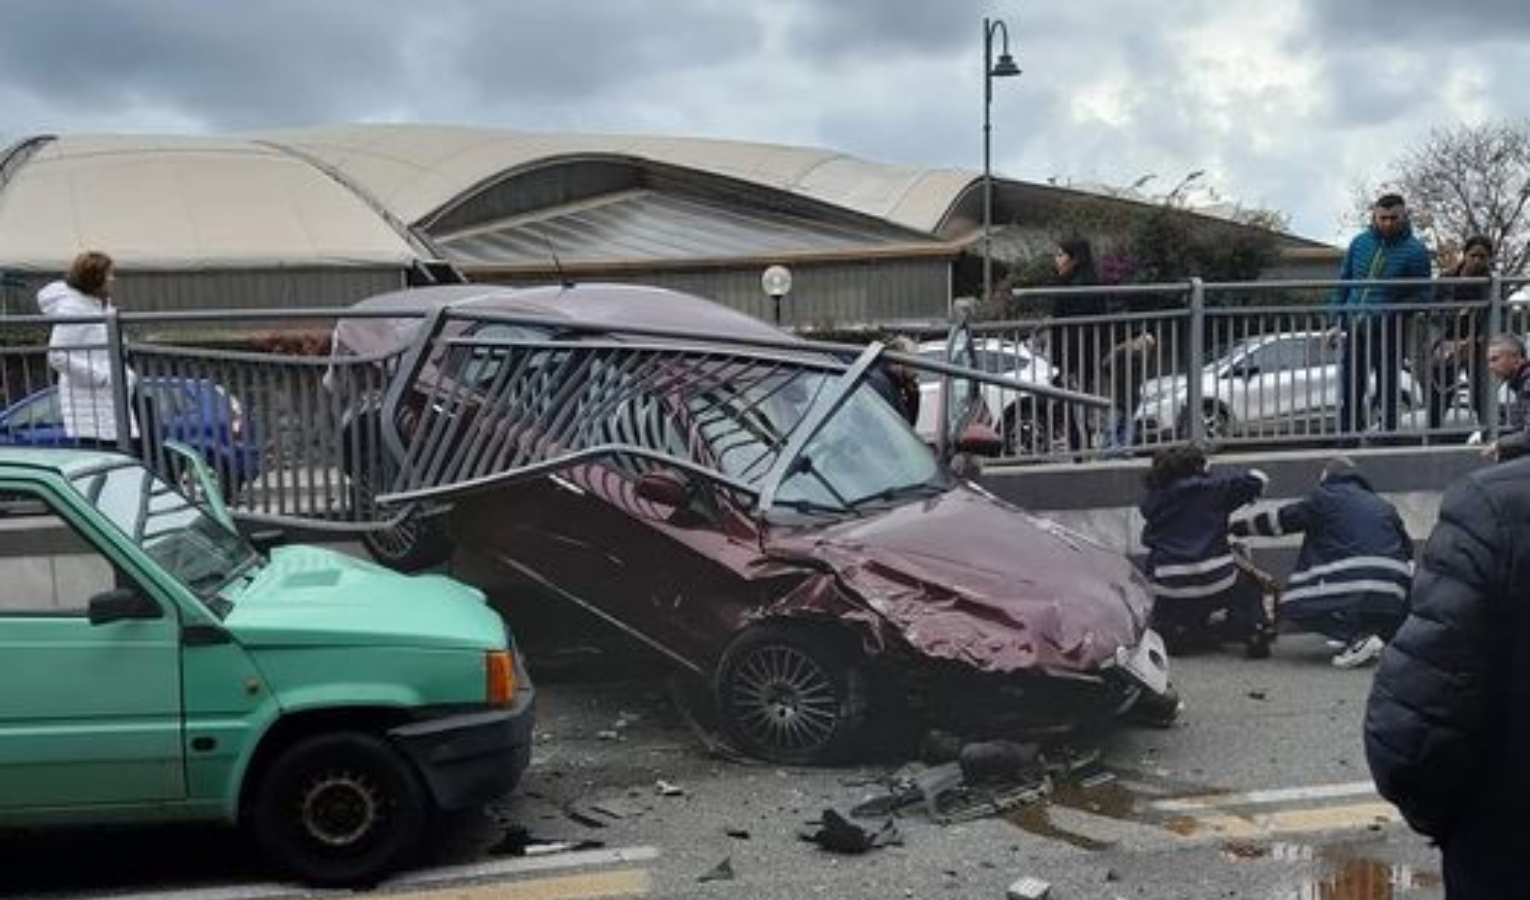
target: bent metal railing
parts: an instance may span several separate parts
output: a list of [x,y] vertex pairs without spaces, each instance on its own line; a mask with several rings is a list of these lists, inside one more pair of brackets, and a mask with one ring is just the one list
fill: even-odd
[[[346,314],[317,310],[274,314],[248,311],[7,317],[0,325],[0,443],[67,446],[81,443],[80,433],[104,435],[103,425],[132,420],[138,427],[101,442],[142,457],[168,478],[183,478],[164,440],[187,442],[204,456],[238,518],[250,522],[347,532],[395,525],[421,504],[437,506],[455,494],[594,460],[631,471],[662,465],[698,475],[755,500],[781,476],[774,468],[792,440],[813,429],[850,393],[861,388],[872,365],[899,364],[1009,389],[1027,388],[1013,379],[864,346],[782,339],[732,342],[693,332],[631,329],[618,334],[556,322],[483,313],[377,311],[366,317],[419,322],[394,349],[368,356],[332,352],[324,338]],[[50,366],[49,330],[62,325],[92,325],[95,339],[54,350]],[[470,335],[486,323],[544,333],[538,339],[508,340]],[[72,361],[101,374],[76,378],[66,392],[56,372]],[[1100,399],[1043,386],[1035,390],[1059,401],[1100,405]],[[798,391],[809,399],[830,397],[829,411],[808,421],[812,403],[786,403]],[[683,406],[692,431],[676,435],[672,426]],[[720,458],[698,452],[703,440]]]
[[[1043,296],[1058,306],[1051,314],[970,325],[971,368],[871,344],[811,342],[784,335],[778,340],[732,341],[681,331],[628,329],[619,333],[483,312],[336,311],[121,313],[67,319],[17,315],[0,321],[0,443],[66,444],[48,346],[51,329],[72,323],[97,326],[92,338],[57,353],[95,372],[107,391],[75,409],[76,419],[136,419],[150,426],[115,442],[178,477],[161,444],[168,437],[199,446],[242,519],[349,531],[395,523],[415,505],[447,503],[451,495],[594,460],[636,472],[663,462],[768,505],[794,455],[881,366],[907,366],[942,388],[936,422],[985,421],[1003,434],[1008,462],[1082,460],[1189,440],[1269,448],[1328,446],[1359,440],[1460,441],[1479,429],[1490,439],[1499,427],[1498,400],[1482,364],[1489,334],[1530,330],[1530,307],[1515,299],[1523,281],[1496,279],[1400,283],[1417,290],[1413,299],[1377,308],[1366,326],[1399,355],[1398,418],[1389,428],[1379,396],[1386,385],[1367,384],[1357,422],[1340,422],[1337,403],[1342,355],[1370,352],[1350,340],[1360,330],[1325,301],[1336,287],[1380,282],[1271,282],[1091,288],[1122,307],[1114,315],[1062,318],[1068,292],[1019,292],[1020,305]],[[331,353],[325,339],[341,319],[356,316],[420,322],[386,352],[367,356]],[[1123,366],[1111,354],[1135,340],[1135,363]],[[1472,300],[1441,299],[1446,288],[1473,288]],[[1034,363],[1024,374],[1011,370],[1017,347]],[[1124,420],[1127,448],[1103,440]],[[507,326],[516,337],[490,337],[486,325]],[[776,415],[766,430],[756,422],[767,407]],[[674,432],[682,408],[693,425]],[[702,442],[714,456],[700,464]]]

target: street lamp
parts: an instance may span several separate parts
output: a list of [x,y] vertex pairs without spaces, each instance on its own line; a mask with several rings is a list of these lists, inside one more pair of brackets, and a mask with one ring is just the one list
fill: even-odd
[[788,294],[792,286],[792,277],[789,269],[782,265],[771,265],[762,272],[761,282],[762,290],[772,299],[774,323],[778,328],[781,324],[781,302],[783,297]]
[[[992,100],[992,78],[1018,76],[1021,72],[1010,53],[1007,25],[1001,20],[985,18],[983,23],[984,33],[984,107],[983,130],[983,213],[982,236],[983,274],[983,299],[985,303],[992,295],[992,270],[991,247],[992,212],[991,141],[990,113]],[[1002,38],[1001,53],[996,63],[993,58],[993,42],[996,31]]]

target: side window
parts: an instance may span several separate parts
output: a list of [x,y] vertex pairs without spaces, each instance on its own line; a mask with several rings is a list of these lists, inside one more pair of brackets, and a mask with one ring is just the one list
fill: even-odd
[[12,416],[11,424],[18,428],[32,428],[58,425],[61,421],[61,415],[59,410],[57,392],[50,390],[41,397],[25,405]]
[[5,492],[7,514],[0,518],[0,534],[7,535],[0,543],[0,616],[85,616],[90,597],[127,582],[114,565],[41,498],[19,492]]

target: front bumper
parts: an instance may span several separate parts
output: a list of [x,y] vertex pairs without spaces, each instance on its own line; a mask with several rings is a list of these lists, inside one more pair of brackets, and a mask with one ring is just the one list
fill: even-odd
[[529,680],[522,678],[513,707],[431,718],[390,729],[387,736],[417,765],[439,809],[460,810],[494,800],[512,790],[530,763],[535,713],[535,692]]

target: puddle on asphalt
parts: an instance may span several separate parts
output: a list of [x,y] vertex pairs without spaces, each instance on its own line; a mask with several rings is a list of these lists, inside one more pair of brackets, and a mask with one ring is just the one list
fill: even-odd
[[1355,855],[1346,848],[1316,848],[1310,845],[1285,842],[1243,841],[1226,841],[1221,848],[1224,857],[1233,861],[1262,860],[1315,863],[1314,870],[1289,893],[1279,895],[1290,900],[1390,900],[1408,895],[1412,891],[1441,887],[1441,877],[1437,872],[1420,869],[1405,864],[1389,863]]
[[1110,842],[1104,841],[1059,827],[1051,818],[1051,806],[1044,801],[1027,805],[1007,815],[1009,821],[1024,830],[1037,836],[1064,842],[1073,846],[1088,850],[1101,850],[1112,846]]

